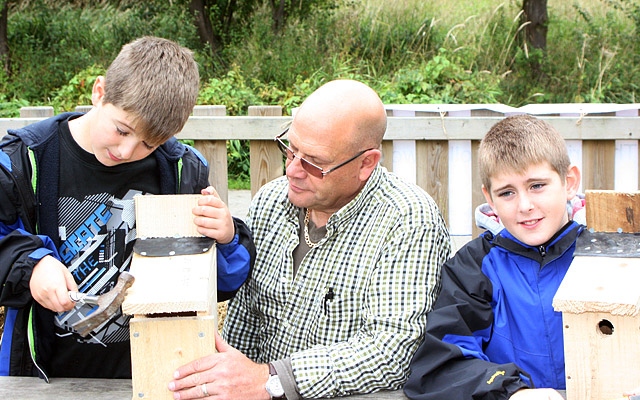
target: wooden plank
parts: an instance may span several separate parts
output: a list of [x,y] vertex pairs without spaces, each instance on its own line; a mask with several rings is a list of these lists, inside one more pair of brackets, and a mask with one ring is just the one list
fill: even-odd
[[[640,366],[637,362],[640,358],[640,335],[638,335],[638,326],[640,326],[640,317],[616,316],[607,313],[588,312],[580,314],[563,313],[566,386],[566,399],[571,400],[606,400],[621,399],[622,393],[638,386],[640,379]],[[613,327],[612,331],[606,328]]]
[[[439,117],[388,117],[387,131],[384,140],[481,140],[492,126],[504,118],[500,117],[445,117],[447,130],[443,130],[443,120]],[[184,139],[226,139],[230,138],[251,140],[258,139],[264,140],[271,139],[292,118],[287,116],[277,117],[228,116],[224,117],[195,117],[191,117],[177,138]],[[575,124],[579,118],[569,117],[540,117],[555,127],[565,139],[594,140],[640,140],[640,125],[637,117],[584,117],[579,125]],[[0,118],[0,127],[4,125]]]
[[614,190],[628,192],[633,191],[637,191],[639,188],[637,183],[638,179],[638,140],[615,140],[614,169],[615,178],[614,185]]
[[[443,129],[443,122],[441,118],[435,117],[388,117],[388,128],[384,139],[393,140],[405,139],[414,140],[481,140],[493,125],[503,119],[502,117],[445,117],[446,129]],[[582,118],[581,123],[577,124],[579,118],[569,117],[539,117],[555,127],[562,136],[566,139],[593,140],[640,139],[640,125],[637,117],[594,117],[589,116]]]
[[553,306],[556,311],[578,314],[589,312],[607,312],[613,315],[638,316],[640,309],[640,262],[640,258],[606,257],[596,257],[576,256],[562,282],[553,300]]
[[[273,138],[278,134],[280,130],[271,130],[269,140],[252,140],[250,143],[250,163],[251,185],[251,193],[253,197],[260,187],[272,180],[283,175],[283,156]],[[278,106],[253,106],[248,109],[249,116],[256,116],[265,117],[282,115],[282,108]]]
[[91,110],[94,107],[91,105],[77,105],[75,109],[76,112],[81,112],[85,113]]
[[[207,159],[210,168],[209,175],[209,182],[216,190],[223,202],[228,205],[228,165],[226,140],[194,140],[194,147]],[[210,105],[208,106],[194,106],[193,113],[194,116],[226,116],[226,107],[219,105]]]
[[205,317],[133,318],[130,322],[131,350],[133,398],[142,399],[173,399],[173,394],[167,387],[169,381],[177,368],[196,359],[216,352],[215,343],[215,334],[217,330],[216,315]]
[[287,122],[291,121],[291,116],[279,116],[275,117],[271,116],[235,116],[213,117],[203,117],[191,116],[183,129],[177,136],[178,139],[209,140],[225,140],[229,139],[250,140],[272,140]]
[[474,238],[484,231],[484,230],[477,227],[475,221],[475,209],[486,202],[486,200],[482,192],[482,183],[478,166],[479,165],[478,158],[478,151],[480,143],[479,139],[472,142],[472,163],[473,167],[471,172],[472,176],[472,208],[470,211],[472,215],[473,224],[472,231],[472,237]]
[[34,106],[32,107],[22,107],[20,110],[20,118],[46,118],[54,116],[54,110],[52,106]]
[[7,399],[19,399],[42,400],[60,399],[71,400],[132,400],[132,385],[130,379],[98,379],[68,378],[50,378],[50,384],[39,378],[35,377],[0,376],[0,397]]
[[[621,192],[610,190],[585,190],[586,208],[586,215],[587,227],[593,229],[598,232],[620,232],[633,233],[640,232],[640,196],[640,192]],[[636,222],[635,215],[637,211],[639,214],[638,219]]]
[[615,141],[583,140],[583,146],[582,183],[585,190],[593,189],[608,190],[614,190]]
[[448,213],[449,199],[448,193],[449,189],[448,166],[448,143],[445,141],[418,141],[416,144],[416,159],[417,163],[416,170],[416,183],[433,197],[446,221]]
[[[52,378],[49,384],[40,378],[32,377],[16,377],[0,376],[0,396],[7,399],[14,399],[47,400],[54,399],[77,400],[130,400],[138,398],[137,394],[132,396],[132,382],[128,379],[99,379],[77,378]],[[343,397],[349,400],[405,400],[406,398],[401,389],[393,391],[381,391],[369,394],[354,395]],[[171,379],[167,377],[161,387],[166,387]]]
[[472,208],[472,173],[473,167],[472,163],[473,159],[472,154],[472,141],[468,140],[453,140],[449,142],[449,159],[448,163],[449,179],[449,189],[448,193],[449,201],[449,209],[448,214],[450,235],[454,237],[469,236],[472,234],[473,219],[470,211]]
[[192,209],[197,205],[198,199],[203,196],[199,194],[180,194],[176,195],[148,195],[135,197],[136,227],[136,234],[138,238],[165,237],[200,237],[204,236],[198,232],[196,226],[193,222],[193,217]]
[[[388,127],[384,140],[481,140],[492,125],[501,120],[503,117],[446,117],[446,131],[442,129],[443,122],[441,117],[388,117]],[[182,131],[177,135],[177,139],[208,140],[226,140],[230,139],[251,140],[272,140],[276,132],[281,131],[283,126],[291,120],[291,116],[215,116],[211,117],[191,116]],[[588,140],[640,140],[640,125],[637,117],[606,117],[589,116],[582,118],[580,125],[577,117],[539,117],[555,127],[565,139]],[[43,118],[0,118],[0,131],[22,127],[42,119]]]
[[393,141],[387,140],[383,140],[381,148],[382,154],[381,165],[389,171],[393,172]]
[[216,250],[214,245],[207,253],[177,256],[147,257],[134,253],[130,270],[136,279],[133,285],[129,288],[122,306],[123,313],[130,315],[144,315],[188,312],[201,313],[210,315],[217,314],[216,269]]
[[280,176],[284,175],[284,169],[283,156],[276,144],[273,140],[264,141],[258,140],[252,140],[250,143],[250,157],[251,193],[252,197],[257,193],[258,189],[268,182]]

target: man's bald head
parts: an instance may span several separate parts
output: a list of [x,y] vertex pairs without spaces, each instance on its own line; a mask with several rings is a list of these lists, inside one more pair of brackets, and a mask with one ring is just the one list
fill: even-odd
[[366,85],[360,82],[352,80],[334,80],[323,85],[310,95],[303,103],[295,115],[293,124],[311,124],[316,127],[318,132],[340,131],[353,134],[351,143],[358,147],[376,148],[380,146],[386,129],[386,112],[383,104],[376,92]]

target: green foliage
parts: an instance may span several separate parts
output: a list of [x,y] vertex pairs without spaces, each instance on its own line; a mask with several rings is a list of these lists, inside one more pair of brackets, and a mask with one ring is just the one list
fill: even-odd
[[102,1],[96,4],[80,7],[70,2],[56,2],[44,0],[31,0],[19,6],[14,6],[10,11],[8,21],[8,37],[12,64],[11,79],[5,88],[8,97],[20,97],[35,103],[47,104],[61,87],[67,85],[75,75],[92,66],[107,66],[125,44],[140,36],[153,35],[171,38],[193,49],[199,49],[199,42],[188,10],[171,2],[158,1],[126,3]]
[[0,118],[15,118],[19,117],[20,113],[20,108],[29,106],[29,102],[23,99],[19,99],[5,100],[4,96],[0,96]]
[[247,141],[233,140],[227,140],[227,152],[229,165],[228,170],[229,178],[238,181],[249,181],[250,177],[250,172],[249,145]]
[[400,70],[396,75],[390,86],[385,89],[381,96],[384,103],[436,103],[453,104],[476,103],[496,103],[501,91],[499,87],[500,80],[489,72],[466,71],[458,64],[450,59],[450,55],[447,50],[441,48],[437,55],[420,68],[406,69]]
[[221,78],[212,78],[201,88],[198,100],[198,104],[207,105],[226,105],[228,115],[246,115],[248,106],[253,105],[259,105],[263,103],[243,76],[241,75],[237,68],[229,70],[225,76]]
[[56,112],[69,111],[73,111],[77,105],[91,105],[92,101],[91,97],[93,84],[95,83],[97,77],[106,73],[106,70],[100,66],[93,65],[81,71],[71,78],[67,84],[62,86],[56,91],[51,101]]
[[21,107],[29,106],[29,102],[26,99],[10,98],[7,97],[7,92],[6,88],[8,84],[8,78],[6,74],[2,68],[0,68],[0,118],[12,118],[19,117]]

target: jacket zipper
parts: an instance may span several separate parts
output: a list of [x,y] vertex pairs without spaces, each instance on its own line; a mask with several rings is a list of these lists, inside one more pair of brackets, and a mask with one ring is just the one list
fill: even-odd
[[539,251],[542,258],[544,258],[546,255],[546,250],[544,246],[539,246]]

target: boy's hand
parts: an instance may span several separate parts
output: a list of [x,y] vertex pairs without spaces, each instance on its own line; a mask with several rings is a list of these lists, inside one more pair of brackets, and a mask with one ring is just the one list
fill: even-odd
[[78,289],[76,282],[66,266],[52,256],[44,256],[35,266],[29,284],[32,297],[40,304],[44,307],[55,312],[61,312],[71,310],[76,304],[69,298],[69,290],[77,291]]
[[513,394],[509,399],[512,400],[564,400],[564,397],[557,391],[553,389],[547,388],[542,388],[538,389],[522,389]]
[[194,221],[198,228],[198,232],[206,236],[214,239],[221,244],[226,244],[232,241],[235,234],[235,230],[233,220],[230,212],[227,206],[220,198],[218,194],[212,186],[210,186],[200,192],[204,196],[198,200],[198,206],[194,207],[192,212],[195,216]]

